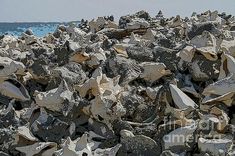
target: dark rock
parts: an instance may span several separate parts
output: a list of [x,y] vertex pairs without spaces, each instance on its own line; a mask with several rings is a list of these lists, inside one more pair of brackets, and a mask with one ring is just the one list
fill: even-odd
[[107,59],[106,64],[104,70],[105,68],[105,73],[106,73],[108,77],[116,77],[114,76],[119,75],[121,76],[119,80],[119,84],[127,84],[131,81],[135,79],[139,76],[141,72],[141,68],[133,61],[122,57],[116,56],[118,57]]
[[144,47],[128,47],[127,49],[127,53],[130,58],[140,62],[149,62],[154,60],[154,56],[152,50]]
[[67,123],[60,120],[50,114],[47,116],[47,120],[45,121],[42,120],[43,117],[42,116],[35,120],[32,124],[30,128],[33,135],[40,139],[42,141],[51,142],[55,142],[60,143],[62,138],[64,138],[64,139],[71,135],[70,132],[70,124]]
[[30,29],[29,29],[25,31],[25,34],[29,35],[33,35],[33,31]]
[[178,51],[162,47],[156,46],[153,51],[154,60],[157,62],[163,63],[165,64],[167,69],[171,70],[173,72],[177,70],[178,69],[177,65],[179,61],[179,58],[176,57],[176,54]]
[[214,35],[219,35],[220,33],[220,31],[216,28],[215,24],[208,22],[203,23],[194,25],[193,25],[191,29],[189,30],[188,35],[189,39],[191,39],[196,36],[201,35],[203,31],[207,31],[213,34]]

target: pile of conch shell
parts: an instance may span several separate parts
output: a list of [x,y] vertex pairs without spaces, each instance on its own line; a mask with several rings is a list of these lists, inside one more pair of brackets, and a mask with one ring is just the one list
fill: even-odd
[[215,11],[209,11],[199,14],[193,13],[191,17],[182,18],[178,15],[170,18],[165,18],[160,10],[154,18],[144,11],[140,11],[134,14],[123,16],[116,23],[112,16],[106,17],[99,17],[90,21],[81,21],[80,25],[59,26],[54,32],[42,37],[36,37],[30,30],[17,37],[9,35],[0,36],[0,155],[9,156],[13,155],[40,156],[187,156],[235,156],[234,141],[235,137],[235,17]]

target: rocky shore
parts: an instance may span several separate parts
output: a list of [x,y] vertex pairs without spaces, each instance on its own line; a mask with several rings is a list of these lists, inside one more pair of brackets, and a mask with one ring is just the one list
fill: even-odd
[[178,15],[171,18],[164,17],[161,11],[153,18],[147,12],[141,11],[131,15],[122,16],[116,23],[113,16],[101,17],[91,21],[82,20],[80,25],[59,26],[55,32],[42,37],[36,37],[30,29],[18,37],[6,35],[0,37],[0,156],[7,156],[136,156],[235,156],[235,151],[233,144],[235,137],[235,22],[235,16],[210,11],[199,14],[193,13],[191,17],[182,18]]

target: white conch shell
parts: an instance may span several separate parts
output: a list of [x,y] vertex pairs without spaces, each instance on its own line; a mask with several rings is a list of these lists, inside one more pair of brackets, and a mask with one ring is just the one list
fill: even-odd
[[142,37],[142,39],[149,40],[152,42],[154,42],[156,39],[157,32],[149,28],[148,28],[146,32]]
[[[109,96],[104,96],[106,97],[101,96],[97,96],[94,100],[91,101],[91,105],[87,107],[89,109],[92,116],[92,117],[98,121],[105,123],[109,126],[110,122],[111,121],[112,121],[119,118],[125,114],[126,112],[125,107],[124,109],[120,102],[114,102],[116,101],[115,97]],[[102,120],[100,119],[101,117],[102,119]],[[113,102],[110,102],[111,101]]]
[[90,56],[89,60],[86,61],[87,65],[91,67],[94,67],[99,65],[100,63],[100,61],[105,61],[106,59],[105,53],[101,52],[96,52],[98,53],[93,53],[88,56]]
[[0,77],[5,77],[9,76],[14,73],[17,74],[24,75],[25,67],[23,63],[15,61],[7,57],[0,57]]
[[120,91],[121,88],[120,87],[118,84],[119,80],[119,76],[112,79],[111,78],[107,78],[105,74],[102,74],[102,70],[99,66],[94,72],[91,78],[88,80],[82,85],[80,85],[76,86],[76,90],[78,90],[81,97],[85,97],[88,91],[91,90],[91,92],[94,96],[101,95],[108,91],[112,93],[113,95],[117,95]]
[[71,55],[69,59],[70,62],[83,63],[83,62],[88,60],[89,58],[90,60],[90,55],[85,52],[76,52],[72,54]]
[[[235,73],[231,73],[231,74],[224,78],[219,80],[216,82],[206,87],[202,93],[205,96],[203,100],[202,101],[203,104],[206,104],[216,102],[222,102],[228,106],[231,106],[232,103],[234,98],[233,98],[235,94]],[[230,67],[232,67],[231,65]]]
[[62,80],[61,83],[58,88],[56,88],[46,92],[39,92],[35,93],[37,94],[35,98],[36,104],[42,107],[44,107],[48,109],[53,111],[57,111],[59,112],[63,110],[63,102],[66,100],[70,101],[72,100],[73,92],[69,90],[69,88],[65,80]]
[[62,146],[62,149],[54,153],[58,156],[79,156],[83,154],[84,153],[88,156],[92,156],[92,153],[90,144],[88,142],[88,137],[86,133],[82,135],[82,137],[77,140],[73,141],[72,141],[69,136]]
[[223,40],[220,46],[222,51],[227,53],[228,54],[229,54],[234,57],[235,55],[235,39],[231,40],[227,41],[229,40]]
[[6,47],[10,49],[11,48],[16,48],[18,46],[17,39],[15,37],[8,35],[4,35],[4,39],[3,37],[1,45],[2,47]]
[[130,37],[130,41],[127,43],[132,44],[137,44],[141,41],[140,40],[137,36],[138,35],[136,35],[132,32]]

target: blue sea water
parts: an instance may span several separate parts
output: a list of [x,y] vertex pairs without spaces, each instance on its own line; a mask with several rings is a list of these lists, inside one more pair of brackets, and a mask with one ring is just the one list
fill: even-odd
[[9,34],[16,36],[19,36],[28,29],[31,29],[33,32],[35,36],[42,37],[49,33],[53,33],[59,25],[64,24],[62,25],[67,25],[68,23],[50,22],[44,23],[38,22],[34,22],[32,23],[0,23],[0,35]]

